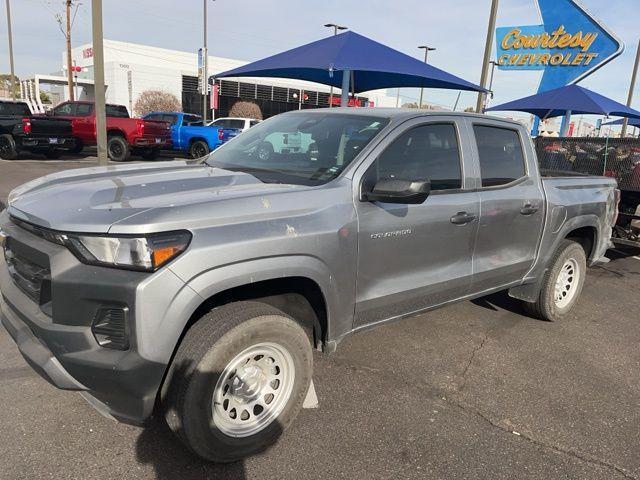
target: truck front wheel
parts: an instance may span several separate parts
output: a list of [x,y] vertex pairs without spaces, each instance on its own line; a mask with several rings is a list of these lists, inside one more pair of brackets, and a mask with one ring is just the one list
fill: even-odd
[[110,159],[115,162],[122,162],[127,160],[131,154],[131,150],[129,145],[127,141],[123,137],[116,135],[109,137],[107,143],[107,152]]
[[284,430],[294,419],[301,408],[310,383],[312,372],[312,351],[308,336],[300,325],[278,309],[259,302],[236,302],[216,308],[197,321],[186,333],[171,365],[163,391],[162,402],[165,418],[169,426],[190,449],[204,459],[217,462],[232,462],[265,449],[275,442]]
[[579,297],[584,284],[586,273],[586,256],[583,247],[577,242],[566,239],[561,242],[551,259],[543,280],[542,287],[537,301],[524,303],[526,310],[535,317],[551,321],[558,321],[570,311]]

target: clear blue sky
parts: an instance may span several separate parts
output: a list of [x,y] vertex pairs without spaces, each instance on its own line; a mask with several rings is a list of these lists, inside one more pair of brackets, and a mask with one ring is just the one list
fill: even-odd
[[[315,40],[329,33],[322,25],[328,22],[341,23],[358,32],[418,58],[423,54],[415,46],[422,44],[434,45],[438,50],[430,53],[430,63],[478,84],[488,18],[490,0],[216,0],[209,3],[209,45],[211,54],[251,61]],[[105,38],[195,52],[202,44],[202,0],[103,0]],[[59,70],[64,39],[54,18],[56,12],[63,13],[63,0],[12,0],[12,9],[16,71],[20,76]],[[582,0],[583,5],[623,40],[627,47],[623,55],[580,84],[624,103],[640,30],[638,26],[638,0]],[[504,72],[496,70],[494,104],[535,93],[540,72]],[[534,0],[501,0],[497,25],[535,24],[539,22]],[[91,0],[82,0],[73,33],[74,46],[91,41]],[[9,72],[4,0],[0,8],[0,72]],[[452,106],[458,93],[453,91],[428,90],[424,100]],[[460,107],[475,105],[474,94],[463,93]],[[419,96],[418,90],[402,89],[402,97],[406,102]],[[635,108],[640,108],[640,90],[634,101]]]

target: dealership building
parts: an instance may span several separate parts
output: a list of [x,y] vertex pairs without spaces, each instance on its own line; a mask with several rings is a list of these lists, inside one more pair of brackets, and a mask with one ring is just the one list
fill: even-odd
[[[201,114],[203,106],[202,96],[198,91],[198,54],[105,39],[104,44],[104,56],[106,95],[106,103],[125,104],[134,115],[134,105],[139,95],[146,90],[162,90],[172,93],[181,101],[183,112]],[[245,77],[241,79],[230,78],[216,81],[219,93],[216,117],[227,116],[232,105],[239,100],[247,100],[259,104],[264,118],[286,111],[304,108],[329,107],[330,87],[314,83],[289,79]],[[66,52],[61,55],[62,70],[52,75],[37,74],[32,78],[22,82],[24,96],[31,98],[35,111],[44,108],[39,99],[40,90],[49,91],[54,104],[68,99],[66,69]],[[93,51],[91,43],[72,48],[72,59],[74,67],[80,67],[79,72],[74,72],[75,98],[82,100],[94,100],[93,71]],[[396,98],[388,96],[386,89],[359,94],[354,101],[358,106],[396,106]],[[211,75],[244,65],[245,61],[219,57],[208,56],[208,70]],[[334,103],[339,103],[339,89],[335,89]]]

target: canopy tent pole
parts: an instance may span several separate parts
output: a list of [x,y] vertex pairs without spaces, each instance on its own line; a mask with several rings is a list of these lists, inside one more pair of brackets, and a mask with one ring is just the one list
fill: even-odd
[[351,70],[343,70],[342,75],[341,98],[341,102],[340,107],[348,107],[348,100],[350,84]]
[[532,137],[536,137],[539,135],[540,121],[540,117],[534,115],[534,121],[532,126],[531,135]]
[[562,137],[566,137],[568,132],[569,124],[570,124],[572,111],[571,110],[567,110],[565,115],[563,118],[561,125],[560,132],[560,136]]

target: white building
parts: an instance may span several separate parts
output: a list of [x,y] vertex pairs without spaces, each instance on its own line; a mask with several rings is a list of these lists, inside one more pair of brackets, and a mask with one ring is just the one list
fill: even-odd
[[[174,94],[182,103],[183,110],[194,113],[202,113],[202,96],[197,93],[198,54],[105,39],[104,44],[104,58],[106,93],[106,102],[126,105],[133,114],[136,99],[144,90],[163,90]],[[240,98],[254,101],[260,105],[265,117],[288,110],[328,105],[329,87],[309,82],[287,79],[265,78],[248,78],[224,79],[220,85],[219,114],[225,115],[231,105]],[[54,103],[68,99],[66,71],[66,52],[61,53],[62,71],[53,75],[35,75],[32,80],[27,80],[23,85],[27,97],[31,96],[38,110],[39,90],[44,83],[50,85]],[[77,73],[76,89],[77,100],[93,100],[93,51],[91,43],[72,48],[72,60],[75,66],[82,67],[83,72]],[[210,76],[240,66],[248,62],[226,58],[208,56],[208,68]],[[359,94],[357,98],[366,99],[375,106],[395,106],[395,98],[388,97],[386,89]],[[335,89],[335,101],[339,100],[339,89]]]

